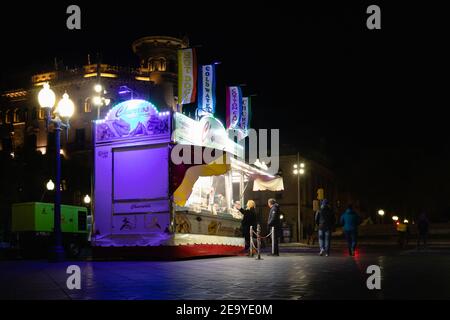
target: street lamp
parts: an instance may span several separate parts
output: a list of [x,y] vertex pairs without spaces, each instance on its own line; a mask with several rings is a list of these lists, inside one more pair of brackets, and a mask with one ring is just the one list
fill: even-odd
[[379,211],[378,209],[378,215],[380,216],[380,220],[382,224],[383,222],[383,218],[385,214],[384,210],[380,209]]
[[61,218],[61,158],[60,137],[62,128],[69,129],[69,119],[73,114],[75,110],[74,103],[70,100],[69,95],[65,93],[60,101],[59,101],[55,110],[55,118],[52,120],[51,113],[56,101],[55,93],[51,90],[49,84],[45,83],[38,95],[38,99],[40,106],[46,110],[46,126],[48,131],[49,123],[53,123],[56,132],[55,136],[56,148],[56,171],[55,184],[50,180],[47,184],[47,189],[55,189],[54,210],[54,230],[55,244],[53,248],[51,248],[51,259],[54,261],[60,261],[64,260],[64,249],[62,243]]
[[93,104],[97,106],[97,119],[100,119],[100,111],[101,107],[106,106],[108,106],[110,103],[110,99],[104,97],[103,94],[105,94],[108,92],[105,90],[103,90],[103,88],[101,84],[98,84],[94,85],[94,91],[98,94],[92,98],[92,100]]
[[298,242],[300,242],[303,237],[301,223],[301,206],[300,185],[300,176],[304,174],[305,172],[305,165],[304,163],[300,163],[299,158],[299,154],[297,154],[297,164],[293,164],[294,171],[293,169],[293,174],[297,176],[298,199],[298,233],[297,231]]
[[393,216],[392,219],[394,221],[398,221],[399,217],[398,219],[398,216]]
[[51,179],[47,182],[46,187],[48,191],[53,191],[55,187],[55,185]]
[[86,205],[89,205],[91,203],[91,199],[89,195],[85,195],[85,196],[83,200]]
[[100,84],[96,84],[94,87],[94,91],[97,93],[101,93],[102,89],[103,89],[101,85]]

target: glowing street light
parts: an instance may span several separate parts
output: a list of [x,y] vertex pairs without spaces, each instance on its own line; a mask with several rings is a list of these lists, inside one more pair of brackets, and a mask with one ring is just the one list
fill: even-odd
[[385,213],[384,210],[380,210],[382,209],[378,210],[378,215],[382,217],[383,217]]
[[101,93],[103,88],[102,87],[100,84],[96,84],[94,87],[94,91],[97,93]]
[[57,106],[56,112],[63,118],[65,119],[69,119],[74,114],[75,108],[74,104],[67,93],[64,93],[63,97],[59,102]]
[[50,109],[54,107],[56,101],[56,97],[54,92],[50,88],[49,84],[48,83],[44,83],[43,87],[40,91],[38,95],[38,101],[41,108]]
[[95,104],[93,105],[100,106],[102,105],[102,98],[99,96],[95,96],[92,98],[92,102]]
[[84,199],[83,200],[85,204],[90,204],[91,200],[90,196],[89,195],[85,195]]
[[53,191],[55,189],[55,185],[53,181],[51,179],[47,182],[46,187],[48,191]]
[[398,221],[399,220],[398,216],[393,216],[392,219],[394,221]]
[[408,224],[410,222],[406,219],[404,219],[403,223],[406,224]]

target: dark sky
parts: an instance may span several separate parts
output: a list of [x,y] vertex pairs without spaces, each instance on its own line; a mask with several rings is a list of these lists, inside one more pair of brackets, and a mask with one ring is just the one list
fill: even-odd
[[[203,45],[199,52],[200,62],[223,61],[219,67],[218,94],[220,99],[225,84],[246,83],[245,94],[258,94],[254,101],[253,126],[257,128],[280,128],[282,141],[296,145],[300,151],[308,148],[319,149],[333,160],[332,165],[349,187],[367,197],[373,204],[397,210],[420,210],[431,206],[441,213],[450,208],[449,168],[450,148],[448,133],[448,120],[445,109],[448,104],[448,34],[444,8],[424,2],[413,4],[409,1],[371,2],[342,1],[324,2],[272,2],[265,4],[258,2],[193,1],[190,6],[165,1],[161,3],[143,1],[78,3],[82,10],[82,31],[68,31],[65,26],[67,4],[42,1],[42,5],[18,3],[3,8],[0,24],[2,36],[1,87],[12,85],[18,70],[26,74],[48,70],[56,56],[70,66],[76,66],[86,62],[87,53],[101,53],[105,62],[113,64],[137,65],[137,60],[131,50],[132,41],[142,36],[161,34],[179,36],[188,35],[193,45]],[[366,9],[369,4],[379,4],[382,11],[382,30],[371,31],[366,28]]]

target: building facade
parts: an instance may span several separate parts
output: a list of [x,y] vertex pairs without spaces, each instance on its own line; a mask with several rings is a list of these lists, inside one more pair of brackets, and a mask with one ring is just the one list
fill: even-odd
[[[44,83],[49,82],[59,100],[66,91],[76,107],[75,113],[70,120],[70,128],[66,137],[62,138],[64,156],[69,157],[81,152],[90,152],[92,147],[91,138],[92,121],[103,117],[112,106],[124,100],[135,98],[149,100],[161,110],[175,109],[177,104],[177,50],[188,46],[188,40],[162,36],[152,36],[136,40],[132,45],[133,50],[139,58],[140,66],[136,68],[121,67],[100,63],[85,65],[81,68],[67,69],[57,69],[44,73],[33,75],[27,88],[8,91],[1,94],[0,107],[0,149],[12,155],[24,148],[35,149],[45,154],[48,147],[52,147],[52,132],[47,134],[44,110],[39,107],[37,96]],[[93,89],[98,83],[103,87],[100,94]],[[102,104],[97,104],[99,95],[104,98]]]

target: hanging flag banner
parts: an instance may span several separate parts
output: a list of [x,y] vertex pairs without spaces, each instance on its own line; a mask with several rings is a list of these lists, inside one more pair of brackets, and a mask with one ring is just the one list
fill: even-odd
[[240,86],[233,86],[227,87],[226,96],[226,119],[227,129],[236,129],[239,127],[242,110],[242,92]]
[[215,104],[216,100],[215,95],[215,65],[203,65],[201,68],[201,76],[199,76],[199,88],[198,111],[198,115],[213,115],[215,111]]
[[183,49],[178,51],[178,100],[180,105],[194,103],[196,96],[197,70],[195,49],[190,48],[188,49]]
[[243,130],[245,134],[247,132],[249,128],[250,117],[251,107],[251,101],[250,97],[243,97],[242,100],[242,109],[240,123],[239,128]]

